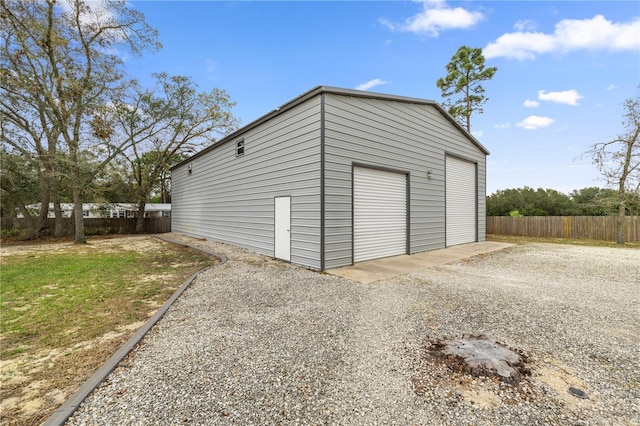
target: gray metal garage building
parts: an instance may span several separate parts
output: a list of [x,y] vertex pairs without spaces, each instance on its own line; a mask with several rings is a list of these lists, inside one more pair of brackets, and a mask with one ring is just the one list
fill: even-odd
[[323,86],[312,89],[172,168],[172,231],[228,243],[315,269],[325,270],[376,258],[427,251],[485,239],[485,175],[487,150],[434,101]]

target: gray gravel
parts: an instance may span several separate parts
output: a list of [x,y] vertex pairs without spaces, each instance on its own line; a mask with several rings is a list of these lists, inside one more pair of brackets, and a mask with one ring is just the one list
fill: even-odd
[[[297,267],[230,246],[171,234],[176,241],[198,245],[228,257],[228,262],[202,273],[122,364],[87,399],[69,421],[69,425],[283,424],[380,425],[623,425],[640,424],[640,250],[553,245],[526,245],[366,285]],[[430,350],[439,339],[457,338],[467,334],[484,334],[524,354],[531,372],[517,388],[451,370]],[[570,385],[584,390],[590,398],[581,400],[567,393]]]

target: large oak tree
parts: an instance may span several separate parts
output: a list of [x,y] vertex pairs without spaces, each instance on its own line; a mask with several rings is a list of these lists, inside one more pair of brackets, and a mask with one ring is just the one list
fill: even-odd
[[149,89],[142,88],[137,83],[132,85],[125,95],[114,99],[102,109],[101,114],[93,121],[94,133],[112,145],[129,147],[121,153],[124,160],[128,162],[134,188],[135,201],[138,206],[138,218],[135,232],[143,232],[143,220],[145,208],[155,190],[160,190],[163,176],[167,174],[170,167],[178,161],[206,146],[215,143],[218,138],[229,133],[237,128],[237,121],[230,109],[235,105],[225,91],[215,88],[207,92],[199,92],[196,84],[188,76],[169,76],[164,73],[158,73],[153,75],[156,81],[155,86]]
[[124,1],[89,2],[81,0],[42,1],[0,0],[0,17],[2,44],[0,92],[4,96],[9,93],[23,101],[25,121],[13,120],[14,131],[22,132],[21,137],[3,138],[3,142],[11,143],[16,150],[27,147],[24,143],[32,143],[32,137],[23,124],[33,117],[41,117],[44,128],[52,133],[53,141],[48,141],[48,147],[55,146],[56,157],[66,162],[74,205],[75,243],[86,243],[82,209],[84,193],[88,183],[83,177],[83,151],[90,150],[99,156],[98,167],[105,165],[127,146],[106,143],[101,139],[99,145],[88,146],[97,139],[91,137],[89,123],[100,106],[104,105],[107,96],[122,90],[126,85],[122,57],[124,50],[136,55],[146,50],[159,48],[156,31],[146,23],[141,13],[127,7]]

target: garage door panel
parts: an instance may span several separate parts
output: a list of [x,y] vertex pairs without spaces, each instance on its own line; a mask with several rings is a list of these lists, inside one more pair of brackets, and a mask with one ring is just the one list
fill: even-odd
[[477,241],[477,211],[476,206],[477,202],[476,191],[476,167],[474,163],[448,156],[446,159],[446,245],[449,246],[473,242]]
[[407,223],[407,206],[406,189],[407,181],[406,174],[361,167],[354,167],[354,262],[386,257],[406,253]]

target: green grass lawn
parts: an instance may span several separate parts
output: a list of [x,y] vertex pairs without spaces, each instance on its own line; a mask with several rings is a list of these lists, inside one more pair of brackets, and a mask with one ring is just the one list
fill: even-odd
[[25,351],[65,347],[100,336],[121,326],[147,319],[150,313],[163,303],[191,273],[212,263],[211,258],[202,253],[159,242],[146,252],[122,250],[105,251],[95,250],[87,251],[81,246],[73,246],[62,252],[17,254],[0,257],[0,276],[2,288],[2,302],[0,308],[0,320],[2,340],[1,360]]
[[610,247],[619,248],[640,248],[640,242],[628,242],[623,245],[619,245],[612,241],[581,239],[558,238],[544,237],[539,237],[517,236],[505,235],[487,234],[487,240],[490,241],[507,242],[517,244],[540,243],[566,244],[588,246]]

